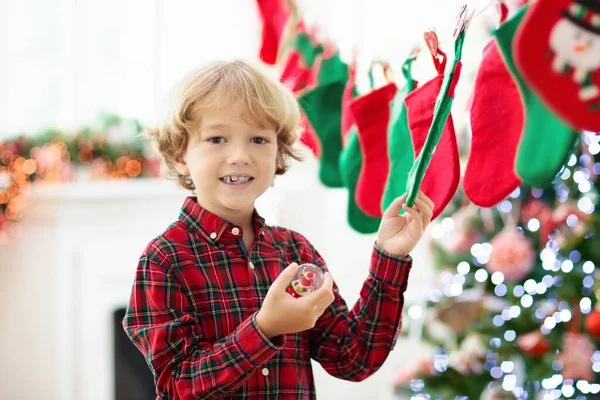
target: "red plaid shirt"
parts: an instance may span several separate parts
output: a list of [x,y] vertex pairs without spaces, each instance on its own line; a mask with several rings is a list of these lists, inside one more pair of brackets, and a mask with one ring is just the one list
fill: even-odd
[[412,259],[392,256],[375,245],[368,277],[363,285],[360,298],[350,311],[334,285],[335,300],[319,319],[313,329],[295,334],[278,336],[268,340],[257,327],[255,317],[270,286],[281,270],[293,262],[314,264],[326,270],[325,262],[305,237],[290,230],[265,224],[263,218],[254,212],[255,242],[248,251],[242,239],[242,230],[199,206],[193,197],[188,197],[183,205],[179,219],[149,244],[140,259],[126,316],[123,321],[124,328],[131,340],[144,355],[154,375],[158,398],[171,399],[242,398],[247,399],[311,399],[316,397],[310,358],[316,360],[332,375],[345,380],[360,381],[377,371],[393,347],[400,331],[403,300]]

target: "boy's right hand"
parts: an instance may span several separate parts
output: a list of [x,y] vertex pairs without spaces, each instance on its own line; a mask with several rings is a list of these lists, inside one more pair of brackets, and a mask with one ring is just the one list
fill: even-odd
[[296,299],[286,292],[287,287],[296,274],[299,267],[297,263],[292,263],[278,276],[271,286],[256,317],[256,323],[264,335],[269,339],[279,335],[299,332],[313,328],[317,320],[334,300],[333,287],[333,280],[328,272],[324,274],[324,283],[319,289],[307,296]]

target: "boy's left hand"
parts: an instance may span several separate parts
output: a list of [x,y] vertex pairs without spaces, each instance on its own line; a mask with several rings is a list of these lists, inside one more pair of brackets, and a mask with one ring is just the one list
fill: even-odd
[[[413,249],[421,238],[426,228],[431,221],[434,204],[422,191],[419,191],[413,208],[406,205],[407,193],[393,201],[383,215],[378,232],[377,243],[382,249],[388,253],[398,256],[403,257],[407,256]],[[401,209],[405,210],[405,214],[399,215]]]

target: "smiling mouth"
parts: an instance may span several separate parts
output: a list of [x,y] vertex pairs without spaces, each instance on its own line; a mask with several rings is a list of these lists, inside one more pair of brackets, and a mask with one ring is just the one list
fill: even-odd
[[238,185],[239,185],[250,182],[255,178],[248,176],[225,176],[220,178],[219,179],[223,182],[227,184]]

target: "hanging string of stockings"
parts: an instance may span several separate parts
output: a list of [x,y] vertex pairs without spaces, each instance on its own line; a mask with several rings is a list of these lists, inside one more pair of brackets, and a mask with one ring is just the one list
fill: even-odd
[[[257,0],[263,25],[260,55],[264,63],[281,65],[281,81],[297,94],[302,111],[303,134],[300,140],[319,160],[319,180],[328,187],[348,190],[347,220],[352,228],[363,233],[375,232],[383,212],[396,197],[408,192],[407,204],[413,205],[418,190],[422,190],[435,203],[434,218],[440,215],[456,193],[461,177],[458,147],[451,110],[455,91],[461,74],[463,42],[474,13],[469,14],[466,5],[460,9],[453,38],[454,56],[451,62],[439,46],[434,31],[424,35],[437,75],[423,85],[412,78],[411,70],[418,53],[413,50],[402,65],[403,85],[397,85],[387,64],[381,61],[372,65],[382,67],[387,82],[360,95],[356,91],[356,59],[344,63],[332,42],[319,40],[316,30],[307,28],[293,0]],[[498,12],[499,25],[483,50],[482,60],[477,70],[468,114],[472,140],[462,181],[465,194],[475,205],[492,208],[522,184],[540,188],[550,185],[581,141],[581,132],[600,132],[600,0],[540,0],[523,6],[511,16],[502,0],[491,0]]]

